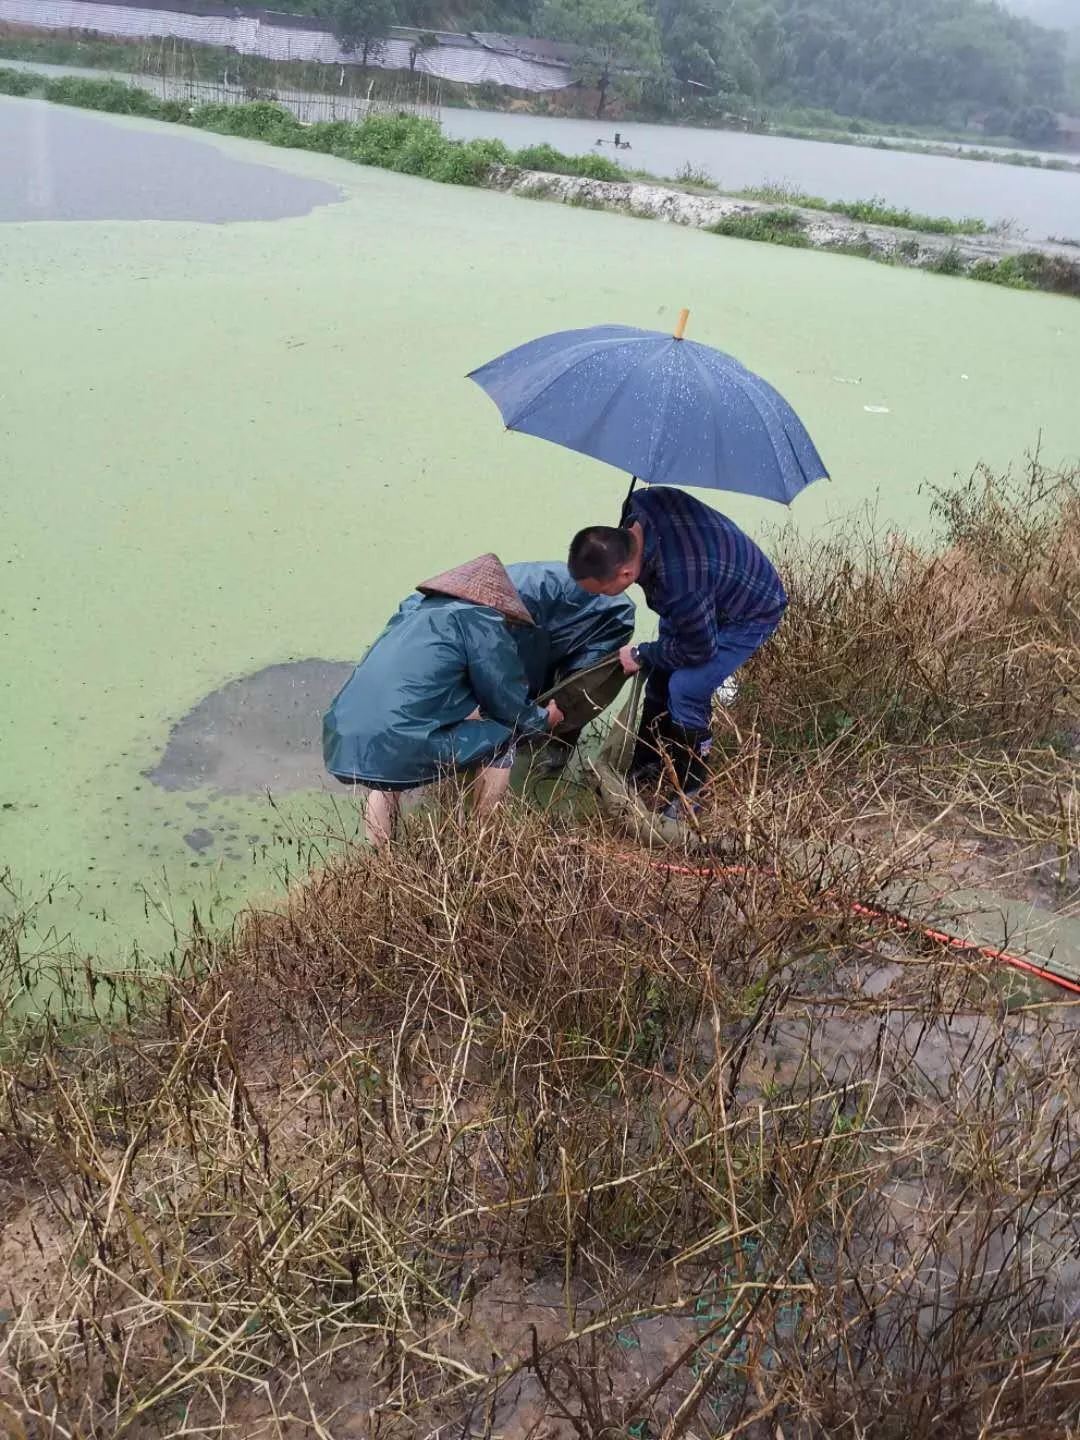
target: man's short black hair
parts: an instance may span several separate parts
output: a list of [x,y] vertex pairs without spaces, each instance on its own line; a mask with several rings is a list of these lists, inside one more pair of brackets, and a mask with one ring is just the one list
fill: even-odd
[[605,583],[615,578],[616,574],[630,560],[634,550],[633,538],[629,530],[605,526],[592,526],[581,530],[572,540],[569,552],[568,565],[571,577],[576,581],[593,580]]

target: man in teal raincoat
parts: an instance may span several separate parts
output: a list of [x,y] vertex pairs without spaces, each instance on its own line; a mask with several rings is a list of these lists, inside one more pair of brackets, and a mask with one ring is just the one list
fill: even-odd
[[421,601],[396,613],[333,702],[324,720],[323,747],[327,770],[342,782],[370,787],[365,827],[370,841],[380,847],[393,836],[403,791],[419,788],[455,770],[478,770],[475,797],[477,813],[488,814],[500,801],[507,787],[515,737],[552,730],[563,717],[557,706],[540,707],[529,699],[527,679],[508,625],[533,626],[533,620],[497,557],[486,555],[423,583]]
[[[524,667],[530,696],[546,692],[570,676],[615,655],[634,636],[635,606],[626,596],[613,597],[590,595],[571,577],[567,563],[557,561],[514,562],[505,569],[535,623],[531,626],[513,624],[510,628]],[[546,748],[539,769],[551,774],[563,768],[580,736],[580,729],[561,726],[553,743]],[[410,611],[422,602],[424,596],[416,591],[402,602],[399,613]]]
[[406,599],[334,701],[324,721],[324,755],[328,771],[344,783],[370,787],[366,833],[379,846],[392,836],[402,792],[423,786],[453,770],[477,770],[476,809],[485,814],[497,804],[507,789],[515,739],[547,733],[563,719],[556,705],[540,708],[528,699],[571,672],[610,655],[633,634],[634,612],[629,600],[587,597],[558,562],[524,563],[506,569],[490,554],[429,581]]
[[545,561],[512,563],[507,571],[536,624],[532,627],[514,627],[513,634],[526,669],[531,694],[551,689],[558,681],[612,656],[634,636],[635,606],[625,595],[614,597],[589,595],[571,576],[566,562]]

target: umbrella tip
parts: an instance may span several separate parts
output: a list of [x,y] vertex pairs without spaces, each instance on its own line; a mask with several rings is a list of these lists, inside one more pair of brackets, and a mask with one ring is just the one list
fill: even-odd
[[690,312],[688,308],[683,308],[680,312],[674,333],[674,338],[678,340],[683,340]]

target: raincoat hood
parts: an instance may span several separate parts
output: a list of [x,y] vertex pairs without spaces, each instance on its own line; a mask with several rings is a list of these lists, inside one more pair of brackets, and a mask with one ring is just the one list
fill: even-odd
[[556,561],[515,563],[508,567],[509,576],[536,624],[531,629],[515,629],[512,636],[525,666],[531,694],[537,695],[571,673],[594,665],[631,641],[634,629],[636,608],[626,596],[612,597],[587,593],[573,580],[565,563]]

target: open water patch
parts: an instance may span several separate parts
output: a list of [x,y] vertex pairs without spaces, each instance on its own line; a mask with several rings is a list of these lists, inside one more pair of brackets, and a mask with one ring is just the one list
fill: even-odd
[[0,222],[51,221],[173,221],[223,224],[239,221],[265,221],[306,215],[318,207],[338,202],[343,194],[336,185],[237,157],[200,136],[120,123],[85,111],[29,99],[0,98]]
[[[241,795],[276,794],[321,788],[327,783],[321,751],[321,719],[333,697],[353,672],[353,663],[312,658],[296,662],[275,664],[228,683],[209,694],[173,726],[159,763],[146,774],[157,786],[172,791],[209,787],[221,793]],[[195,850],[208,848],[197,831],[185,840]]]

